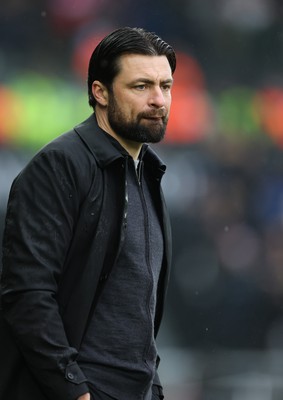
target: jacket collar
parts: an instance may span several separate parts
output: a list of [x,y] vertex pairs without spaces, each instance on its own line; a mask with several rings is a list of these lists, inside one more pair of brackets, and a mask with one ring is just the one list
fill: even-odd
[[76,132],[89,149],[94,157],[98,163],[100,167],[104,168],[111,163],[116,160],[123,157],[123,155],[116,147],[112,145],[102,129],[98,126],[94,112],[89,118],[80,124],[74,127],[75,132]]
[[[91,152],[101,168],[104,168],[113,162],[119,159],[128,156],[128,152],[120,146],[115,146],[109,138],[107,133],[106,133],[98,126],[95,114],[93,113],[89,118],[74,128],[75,131]],[[166,167],[162,161],[154,151],[146,144],[144,144],[141,153],[143,159],[146,165],[148,164],[153,172],[155,169],[160,178],[164,174]]]

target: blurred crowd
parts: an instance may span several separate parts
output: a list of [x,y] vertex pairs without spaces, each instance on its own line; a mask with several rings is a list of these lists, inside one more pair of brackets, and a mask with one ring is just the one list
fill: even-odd
[[169,161],[171,170],[165,180],[165,186],[171,209],[174,237],[174,266],[172,275],[168,316],[174,319],[174,331],[178,333],[178,343],[183,346],[188,345],[194,348],[215,350],[220,349],[266,349],[283,348],[283,171],[282,151],[273,146],[260,146],[257,142],[249,145],[223,142],[211,144],[170,151]]

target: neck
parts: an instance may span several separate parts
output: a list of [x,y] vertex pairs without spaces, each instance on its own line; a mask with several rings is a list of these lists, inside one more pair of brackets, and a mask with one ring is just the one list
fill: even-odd
[[115,132],[113,130],[109,124],[109,122],[105,114],[101,113],[96,110],[96,115],[98,126],[117,140],[126,151],[131,155],[134,160],[137,160],[141,149],[142,147],[142,143],[137,142],[128,140],[121,137]]

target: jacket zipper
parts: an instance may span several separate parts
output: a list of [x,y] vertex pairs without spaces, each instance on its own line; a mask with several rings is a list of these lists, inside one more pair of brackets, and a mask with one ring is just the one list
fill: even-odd
[[123,244],[125,239],[125,234],[127,225],[128,205],[128,184],[127,179],[128,161],[128,157],[125,157],[125,158],[121,167],[122,168],[124,169],[124,204],[121,227],[120,232],[120,238],[118,250],[115,259],[114,263],[115,263],[120,253]]
[[143,356],[143,360],[147,365],[147,361],[146,357],[149,351],[152,340],[152,332],[154,328],[154,321],[151,317],[151,312],[150,305],[153,287],[153,275],[151,265],[149,244],[150,240],[149,235],[149,219],[146,201],[145,199],[142,181],[143,171],[143,163],[141,160],[136,171],[137,180],[139,187],[139,191],[142,205],[143,209],[143,213],[145,222],[144,232],[145,230],[145,250],[147,269],[149,274],[150,280],[147,296],[146,306],[148,318],[150,325],[147,336],[146,344]]

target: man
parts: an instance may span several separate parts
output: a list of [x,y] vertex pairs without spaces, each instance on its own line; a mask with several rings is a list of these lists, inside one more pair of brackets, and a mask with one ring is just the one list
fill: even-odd
[[175,54],[172,48],[156,35],[137,28],[121,28],[106,36],[93,52],[89,65],[88,85],[89,103],[95,112],[89,119],[47,145],[35,156],[14,181],[9,198],[3,244],[2,304],[5,321],[19,350],[17,363],[10,376],[6,371],[0,379],[3,400],[80,400],[117,399],[121,400],[162,399],[163,395],[157,371],[159,359],[155,341],[161,319],[170,263],[170,228],[160,185],[165,166],[146,142],[159,142],[164,136],[170,108],[172,79],[176,63]]

